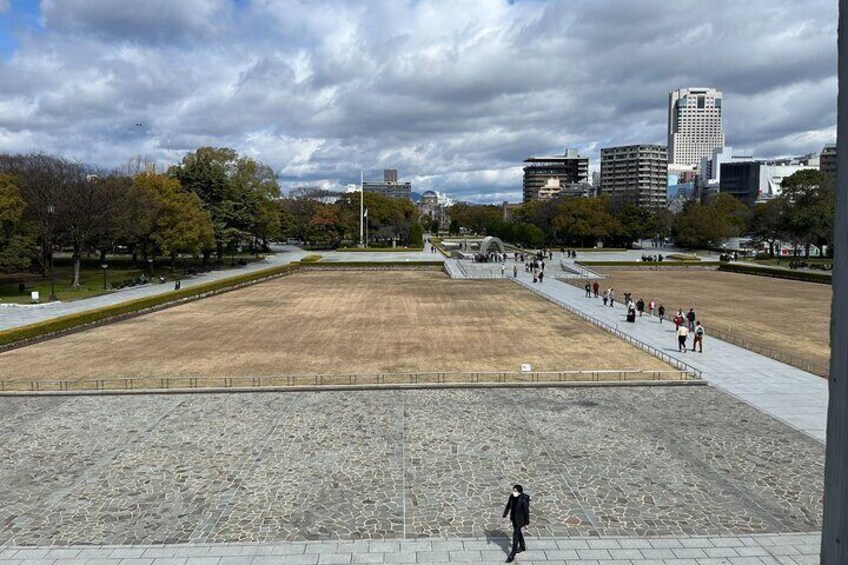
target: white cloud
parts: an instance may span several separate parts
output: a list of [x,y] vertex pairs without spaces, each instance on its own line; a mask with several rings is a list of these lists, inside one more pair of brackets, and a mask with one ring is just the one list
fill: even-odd
[[11,6],[10,1],[11,0],[0,0],[0,16],[4,15],[9,12]]
[[667,91],[684,85],[707,85],[724,89],[728,143],[766,156],[816,151],[834,130],[836,86],[836,6],[829,0],[767,0],[696,2],[574,0],[569,2],[470,0],[375,1],[366,3],[257,0],[239,5],[229,0],[148,0],[42,0],[43,29],[23,34],[17,51],[0,65],[4,96],[0,109],[0,151],[46,150],[108,167],[141,152],[165,163],[202,144],[230,146],[272,164],[288,187],[308,183],[335,187],[358,181],[359,171],[396,167],[421,190],[438,189],[460,199],[491,200],[520,197],[521,161],[528,155],[557,152],[574,145],[596,158],[601,146],[639,142],[664,142]]

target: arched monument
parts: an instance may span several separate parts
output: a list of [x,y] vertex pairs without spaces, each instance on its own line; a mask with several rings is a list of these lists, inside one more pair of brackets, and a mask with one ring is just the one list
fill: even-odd
[[479,253],[484,254],[488,253],[490,246],[495,245],[498,252],[505,254],[506,252],[505,247],[502,241],[498,238],[490,236],[486,236],[482,241],[480,245]]

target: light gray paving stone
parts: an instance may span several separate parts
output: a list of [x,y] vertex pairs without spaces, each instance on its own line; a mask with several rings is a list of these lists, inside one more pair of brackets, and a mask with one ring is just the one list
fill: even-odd
[[[370,542],[368,552],[392,553],[396,553],[400,551],[400,542],[383,541],[381,542]],[[459,544],[460,550],[462,546],[462,542],[456,542]],[[310,550],[311,552],[311,545]]]
[[689,559],[685,558],[679,559],[668,559],[664,560],[666,565],[697,565],[697,560],[693,558]]
[[570,549],[561,549],[559,550],[544,550],[543,553],[547,560],[578,560],[579,558],[576,550]]
[[732,557],[727,560],[733,565],[761,565],[761,562],[758,557]]
[[674,553],[677,558],[686,559],[707,558],[708,556],[703,549],[699,548],[672,548],[672,552]]
[[[623,538],[618,541],[622,549],[652,549],[650,542],[651,541],[647,539],[631,538]],[[683,541],[681,539],[681,544]]]
[[143,554],[146,549],[145,547],[124,547],[115,549],[109,557],[115,559],[121,559],[140,558]]
[[[345,565],[351,563],[352,555],[348,553],[319,553],[318,565]],[[399,552],[397,555],[401,555]],[[412,553],[414,559],[414,552],[413,554]]]
[[667,548],[663,549],[646,549],[640,550],[644,559],[653,559],[660,560],[671,559],[675,559],[676,557],[671,548]]
[[731,547],[711,547],[707,548],[702,548],[708,558],[723,558],[738,557],[739,555],[737,549],[739,548]]
[[640,560],[644,558],[640,550],[636,549],[610,549],[609,552],[612,559],[617,560]]
[[[172,557],[174,556],[174,549],[166,546],[160,547],[149,547],[144,550],[142,557],[147,558]],[[220,548],[225,550],[225,545]]]
[[208,556],[209,551],[211,548],[204,546],[178,546],[173,548],[172,557],[203,557]]
[[619,540],[611,538],[603,538],[599,539],[591,539],[587,540],[590,549],[619,549],[621,548]]
[[450,556],[448,551],[424,551],[420,552],[416,552],[416,557],[417,563],[446,563],[450,562]]
[[[461,551],[463,548],[463,542],[458,540],[434,540],[431,542],[432,552],[440,552]],[[371,548],[369,551],[373,551]]]
[[578,539],[558,539],[556,543],[560,549],[589,549],[588,540]]
[[710,538],[715,548],[716,547],[741,547],[745,545],[742,541],[737,538],[733,537],[722,537],[720,538]]
[[[800,554],[792,556],[792,559],[799,565],[819,565],[819,554]],[[745,564],[739,564],[742,565],[747,565]]]
[[711,541],[707,538],[684,538],[679,540],[683,548],[710,548],[714,547]]
[[[286,555],[305,554],[308,545],[301,543],[294,543],[292,544],[278,544],[258,546],[253,555],[266,555],[270,554],[277,555]],[[368,551],[366,544],[364,551]]]
[[742,547],[734,548],[740,557],[752,557],[767,556],[771,554],[764,547],[760,546],[746,546]]
[[164,557],[160,558],[155,558],[152,565],[186,565],[188,558],[182,557]]
[[119,561],[119,565],[153,565],[153,558],[124,558]]
[[578,556],[580,560],[596,560],[605,559],[607,560],[612,559],[609,550],[593,549],[587,550],[577,550]]
[[187,557],[184,565],[219,565],[220,559],[219,557],[205,557]]
[[480,551],[449,551],[449,557],[451,562],[458,562],[481,561]]
[[20,559],[38,559],[43,558],[47,555],[50,550],[49,548],[21,548],[17,550],[15,558]]
[[[353,553],[351,562],[355,564],[381,564],[385,563],[385,554],[381,553],[372,553]],[[447,559],[447,554],[445,554],[445,559]]]
[[[292,554],[280,556],[276,556],[275,564],[292,565],[317,565],[319,557],[319,554],[304,553],[306,554]],[[258,565],[255,561],[251,561],[252,565]],[[258,556],[253,558],[254,560],[258,558]],[[272,563],[269,560],[268,564]]]
[[768,547],[768,552],[774,556],[785,555],[793,556],[800,555],[802,554],[795,546],[789,545],[776,545]]
[[675,538],[660,538],[656,539],[650,539],[650,543],[652,548],[656,549],[675,548],[682,548],[682,545],[681,541]]

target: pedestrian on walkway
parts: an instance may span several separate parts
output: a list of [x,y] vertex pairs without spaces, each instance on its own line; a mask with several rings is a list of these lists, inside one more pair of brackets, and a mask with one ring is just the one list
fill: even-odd
[[533,282],[534,284],[538,282],[538,276],[534,271],[533,276]]
[[663,305],[660,305],[657,312],[658,314],[660,324],[662,324],[665,316],[665,309]]
[[541,271],[538,276],[539,278],[539,283],[543,283],[544,271]]
[[593,284],[593,290],[595,299],[596,298],[598,298],[599,290],[599,284],[596,280]]
[[591,287],[590,283],[587,282],[585,286],[585,289],[586,297],[590,297],[591,299]]
[[679,352],[686,352],[687,348],[686,343],[689,332],[688,327],[684,324],[680,324],[677,329],[678,344]]
[[651,316],[654,316],[655,312],[656,303],[652,298],[648,303],[648,310]]
[[688,322],[689,329],[690,331],[694,331],[695,327],[696,315],[693,309],[691,307],[686,315],[686,318]]
[[641,298],[637,300],[636,305],[636,309],[638,313],[639,317],[642,317],[645,309],[645,303],[644,299]]
[[518,269],[516,264],[513,268],[513,272],[514,278],[517,278]]
[[613,308],[616,294],[614,288],[610,287],[610,294],[609,298],[610,298],[609,302],[609,306]]
[[603,293],[603,305],[606,307],[608,303],[610,289],[606,289]]
[[503,518],[506,519],[508,515],[513,528],[513,538],[511,551],[506,561],[509,563],[514,561],[516,554],[527,550],[522,529],[525,531],[529,525],[530,499],[529,495],[523,493],[523,487],[519,484],[513,485],[513,491],[506,504],[503,514]]
[[697,321],[695,326],[693,342],[692,351],[694,352],[697,345],[698,349],[698,353],[703,353],[703,344],[704,329],[700,321]]
[[675,315],[675,316],[673,320],[675,324],[675,330],[679,329],[679,327],[685,323],[685,318],[684,318],[682,310],[679,309]]
[[501,274],[503,278],[505,275],[505,266],[503,263],[501,266]]

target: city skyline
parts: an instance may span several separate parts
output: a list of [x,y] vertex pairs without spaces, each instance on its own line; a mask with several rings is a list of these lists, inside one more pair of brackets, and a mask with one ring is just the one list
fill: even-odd
[[373,177],[384,168],[398,168],[416,191],[439,190],[460,201],[495,202],[521,199],[523,159],[534,155],[559,154],[571,147],[590,157],[590,172],[598,171],[600,147],[665,143],[668,91],[691,86],[708,86],[724,91],[724,129],[728,144],[763,158],[818,152],[836,137],[836,4],[827,1],[712,4],[645,2],[637,7],[620,2],[505,2],[325,3],[310,5],[222,0],[150,1],[142,9],[127,0],[0,1],[0,152],[46,151],[101,166],[113,166],[141,153],[163,165],[202,145],[229,146],[272,165],[286,190],[308,184],[338,190],[357,180],[362,169]]

